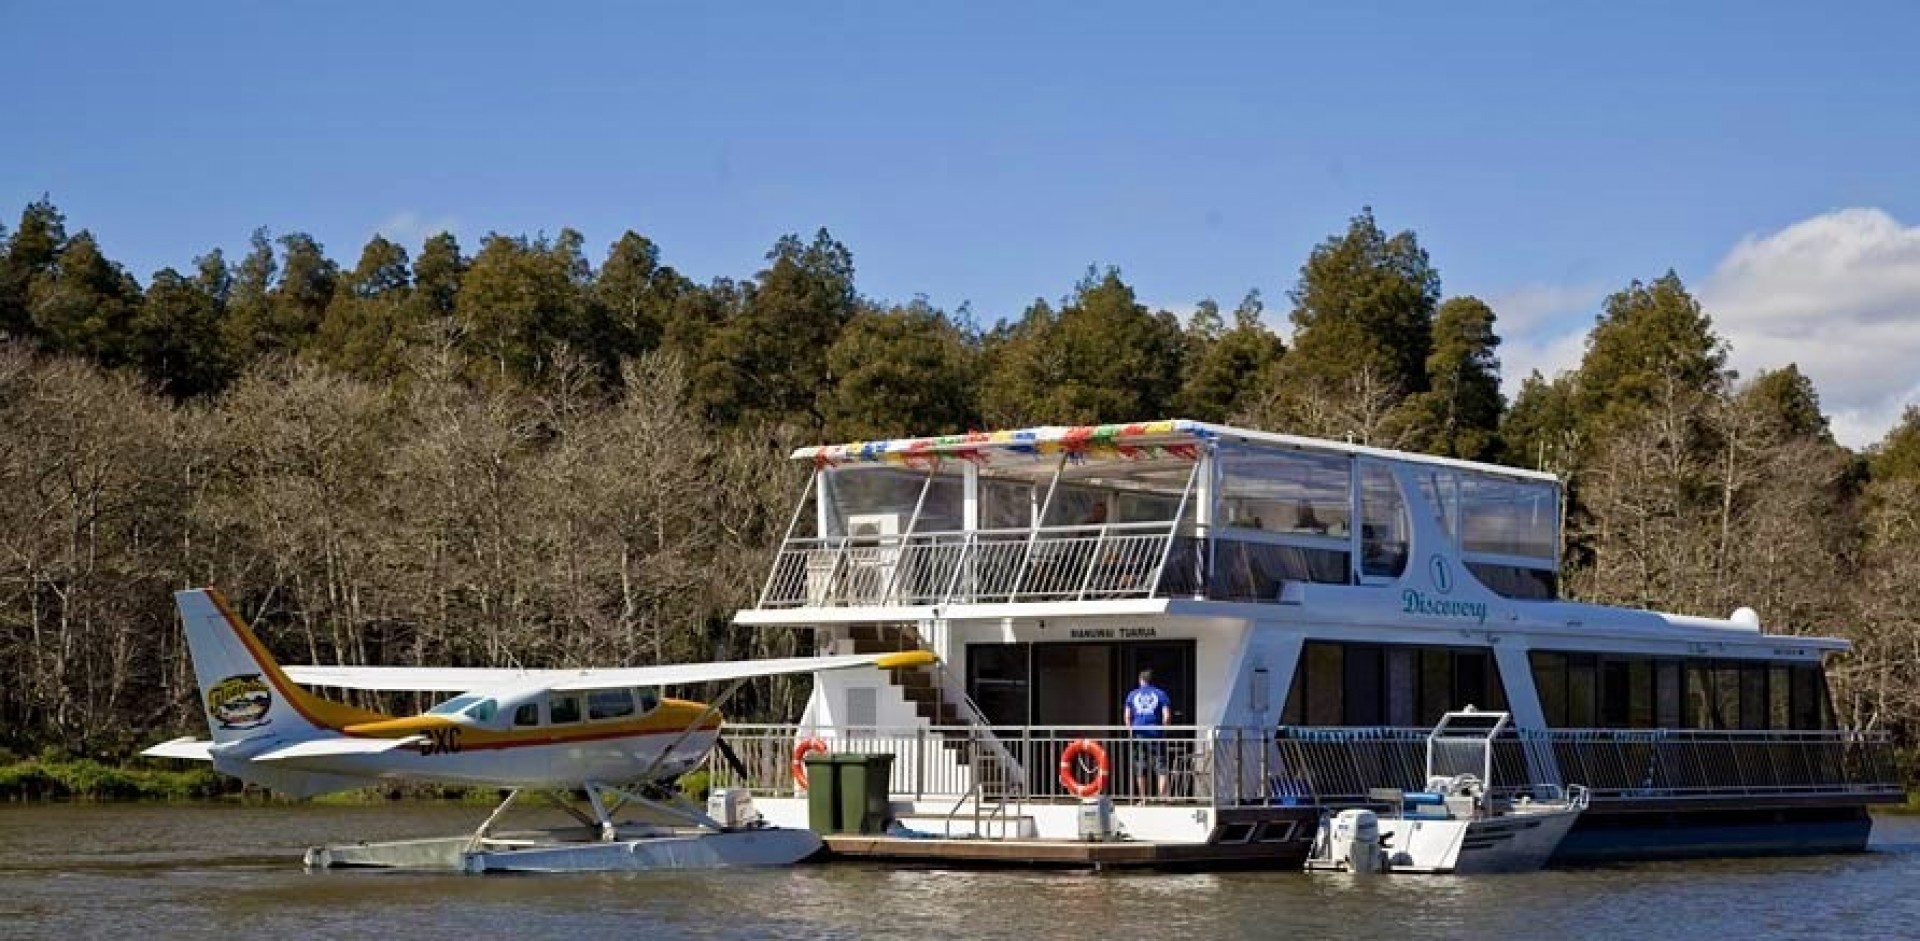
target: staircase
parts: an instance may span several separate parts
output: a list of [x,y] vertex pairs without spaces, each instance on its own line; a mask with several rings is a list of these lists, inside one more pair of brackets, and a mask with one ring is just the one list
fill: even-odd
[[[986,810],[980,805],[991,802],[996,806],[995,816],[1003,816],[1007,802],[1020,800],[1027,792],[1025,773],[1017,759],[993,733],[964,693],[953,686],[943,664],[926,668],[887,671],[891,680],[914,707],[917,714],[941,733],[942,745],[972,772],[976,817]],[[913,626],[884,623],[857,623],[850,626],[849,633],[853,654],[887,653],[923,649]]]

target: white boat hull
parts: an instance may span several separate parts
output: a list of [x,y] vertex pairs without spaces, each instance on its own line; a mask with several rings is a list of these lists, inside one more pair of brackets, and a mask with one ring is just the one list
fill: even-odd
[[1517,813],[1472,820],[1402,818],[1380,820],[1380,831],[1387,848],[1387,867],[1389,872],[1474,874],[1533,871],[1543,868],[1579,816],[1578,810],[1535,813]]

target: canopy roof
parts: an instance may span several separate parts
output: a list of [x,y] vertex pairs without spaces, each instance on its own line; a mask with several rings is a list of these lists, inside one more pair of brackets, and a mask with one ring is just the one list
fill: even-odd
[[983,465],[1007,458],[1056,456],[1061,454],[1124,459],[1175,457],[1195,460],[1206,442],[1229,441],[1317,452],[1371,456],[1387,460],[1452,467],[1511,478],[1557,482],[1552,474],[1510,467],[1187,420],[1176,419],[1134,423],[1072,426],[1040,426],[1032,428],[803,447],[790,455],[823,467],[847,464],[887,464],[924,467],[951,457]]

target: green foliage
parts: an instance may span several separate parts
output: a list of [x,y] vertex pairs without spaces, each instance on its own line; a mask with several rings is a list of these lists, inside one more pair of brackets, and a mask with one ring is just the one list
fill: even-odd
[[614,243],[594,282],[592,299],[603,311],[608,334],[604,342],[611,343],[622,355],[634,355],[659,348],[679,297],[691,287],[673,268],[661,265],[659,249],[652,241],[629,230]]
[[808,244],[795,235],[782,236],[766,257],[770,264],[744,292],[744,302],[706,333],[695,389],[713,417],[727,424],[759,420],[788,423],[816,437],[825,431],[826,419],[818,399],[836,378],[829,369],[827,352],[856,309],[852,253],[822,228]]
[[590,270],[581,252],[581,235],[568,228],[555,240],[489,235],[462,280],[454,309],[469,360],[468,373],[471,378],[501,383],[539,385],[555,377],[555,352],[564,345],[577,344],[594,332],[586,292]]
[[822,407],[827,423],[826,438],[847,441],[964,431],[978,424],[971,408],[976,358],[965,334],[942,313],[917,300],[913,305],[885,310],[863,310],[848,323],[827,353],[827,367],[837,380],[823,397]]
[[0,800],[176,800],[205,798],[233,791],[235,784],[204,765],[177,771],[145,763],[122,766],[92,760],[45,757],[0,765]]
[[207,289],[210,266],[203,265],[201,278],[188,278],[170,268],[155,273],[130,328],[129,349],[130,360],[155,387],[176,398],[191,398],[222,390],[232,377],[221,333],[224,312],[221,300]]
[[1904,410],[1900,421],[1883,440],[1870,449],[1869,468],[1874,481],[1909,481],[1920,482],[1920,406],[1910,406]]
[[1285,342],[1262,322],[1264,306],[1257,290],[1249,292],[1234,312],[1234,327],[1225,330],[1211,301],[1204,301],[1188,328],[1185,380],[1176,399],[1176,410],[1183,416],[1206,421],[1223,421],[1245,410],[1273,379],[1273,373],[1286,351]]
[[1563,473],[1570,469],[1579,443],[1579,415],[1575,407],[1576,375],[1569,373],[1548,380],[1536,370],[1529,375],[1500,424],[1501,462],[1514,466]]
[[1740,393],[1741,399],[1766,426],[1770,433],[1783,437],[1810,439],[1827,444],[1834,443],[1827,420],[1821,410],[1817,391],[1808,377],[1798,369],[1797,364],[1790,364],[1780,369],[1761,371]]
[[1666,393],[1668,386],[1717,393],[1725,388],[1725,344],[1713,331],[1711,321],[1677,276],[1671,271],[1650,283],[1635,282],[1608,298],[1592,332],[1580,368],[1575,404],[1584,435],[1591,440],[1631,422]]
[[1018,326],[999,332],[988,340],[988,369],[982,383],[982,408],[989,423],[998,426],[1045,423],[1093,423],[1129,420],[1128,416],[1165,414],[1179,389],[1183,333],[1177,320],[1170,312],[1152,312],[1136,301],[1133,289],[1122,280],[1118,269],[1090,270],[1057,314],[1043,302],[1036,302]]
[[1426,363],[1427,391],[1409,397],[1402,420],[1411,427],[1409,445],[1419,451],[1473,460],[1490,459],[1498,450],[1497,432],[1506,403],[1500,390],[1499,361],[1495,352],[1500,341],[1494,329],[1495,314],[1485,303],[1474,297],[1455,297],[1440,306],[1433,323],[1433,350]]
[[1358,373],[1370,372],[1379,385],[1405,395],[1426,391],[1434,312],[1440,297],[1440,278],[1412,231],[1389,235],[1380,228],[1369,207],[1351,220],[1347,231],[1316,246],[1301,270],[1298,284],[1290,295],[1295,306],[1290,316],[1295,326],[1294,354],[1282,368],[1282,382],[1296,388],[1342,386]]
[[129,329],[141,294],[137,283],[119,265],[106,259],[91,234],[83,231],[63,244],[51,268],[40,270],[29,283],[28,304],[32,330],[49,350],[84,356],[110,366],[127,362]]
[[420,325],[413,319],[418,310],[412,302],[412,287],[407,250],[377,235],[364,247],[359,263],[339,281],[312,343],[314,354],[334,368],[362,378],[390,378],[398,372],[404,348],[420,339]]

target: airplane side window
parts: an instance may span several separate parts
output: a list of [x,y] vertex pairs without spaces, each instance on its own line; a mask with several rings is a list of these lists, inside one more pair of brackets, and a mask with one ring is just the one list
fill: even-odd
[[517,707],[514,714],[514,725],[523,727],[536,726],[540,724],[538,703],[528,702]]
[[614,719],[632,715],[634,711],[634,701],[630,690],[623,689],[593,690],[588,692],[588,717],[592,720]]
[[551,723],[556,724],[579,722],[581,716],[579,697],[574,694],[555,694],[549,696],[549,714]]
[[658,707],[660,698],[657,691],[652,688],[641,688],[636,691],[639,699],[639,711],[643,714],[651,713]]
[[491,723],[497,713],[497,702],[492,699],[486,699],[467,710],[467,714],[476,721],[482,723]]

